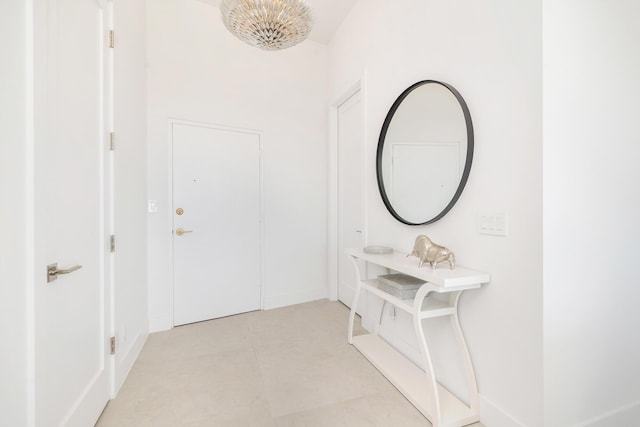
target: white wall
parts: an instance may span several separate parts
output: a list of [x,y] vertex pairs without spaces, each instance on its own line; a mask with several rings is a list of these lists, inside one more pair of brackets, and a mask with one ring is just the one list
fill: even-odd
[[[460,308],[461,322],[476,371],[481,400],[481,420],[489,427],[523,425],[534,427],[542,425],[542,188],[541,143],[542,134],[541,1],[514,2],[509,0],[459,1],[438,2],[431,0],[367,0],[356,5],[329,46],[330,102],[334,101],[364,75],[366,197],[368,243],[387,245],[409,252],[417,234],[424,234],[453,250],[460,265],[489,272],[492,278],[490,285],[463,295]],[[385,208],[378,193],[375,172],[375,152],[379,133],[387,111],[397,96],[408,86],[422,79],[443,80],[459,90],[469,106],[474,125],[476,143],[473,164],[467,186],[457,204],[444,219],[429,226],[410,227],[395,221]],[[479,235],[475,227],[479,211],[502,211],[508,214],[508,238]],[[444,352],[435,365],[443,382],[457,391],[460,380],[455,373],[455,359]],[[399,313],[394,321],[385,317],[387,339],[405,338],[399,328],[412,328],[407,319]]]
[[147,282],[147,242],[146,165],[147,161],[146,120],[146,40],[145,21],[146,5],[145,0],[115,0],[114,5],[114,26],[116,45],[114,52],[114,128],[116,149],[113,153],[115,198],[114,215],[114,232],[116,236],[116,250],[114,256],[114,332],[117,342],[117,349],[115,357],[115,392],[120,388],[148,335]]
[[26,129],[27,96],[26,89],[27,76],[26,57],[27,32],[26,1],[0,2],[0,37],[7,42],[0,45],[0,55],[2,62],[0,69],[0,127],[3,133],[0,143],[0,222],[4,228],[0,242],[0,336],[3,348],[0,367],[0,425],[27,426],[28,401],[27,390],[27,311],[28,270],[30,266],[28,254],[28,224],[29,216],[27,184],[29,158]]
[[158,200],[159,211],[149,215],[149,305],[151,330],[163,330],[172,327],[172,215],[169,195],[170,171],[169,119],[173,118],[261,131],[264,238],[264,309],[326,297],[326,190],[326,135],[327,111],[326,47],[309,40],[284,51],[264,52],[240,42],[224,28],[217,8],[194,0],[147,0],[148,80],[148,156],[149,199]]
[[640,252],[640,191],[636,188],[640,181],[638,123],[640,112],[640,52],[638,48],[640,4],[632,1],[548,0],[544,2],[544,331],[545,427],[581,425],[606,426],[636,426],[640,417],[640,323],[638,273],[637,265]]

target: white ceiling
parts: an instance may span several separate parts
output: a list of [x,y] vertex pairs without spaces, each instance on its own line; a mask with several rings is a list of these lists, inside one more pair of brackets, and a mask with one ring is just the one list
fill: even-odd
[[[333,35],[357,0],[305,0],[309,6],[315,19],[314,26],[309,36],[310,39],[323,44],[327,44],[331,39]],[[200,1],[218,7],[220,0],[198,0]]]

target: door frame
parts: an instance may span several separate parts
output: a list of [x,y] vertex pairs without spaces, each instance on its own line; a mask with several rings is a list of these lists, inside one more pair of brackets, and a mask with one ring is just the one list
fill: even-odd
[[171,279],[170,306],[171,308],[171,328],[175,328],[174,309],[174,290],[175,282],[174,277],[173,212],[173,177],[174,173],[173,168],[173,129],[174,125],[182,125],[208,128],[217,130],[239,132],[252,134],[258,136],[259,144],[259,217],[260,221],[259,230],[259,247],[260,245],[259,268],[260,306],[260,310],[264,310],[264,301],[265,297],[264,286],[264,278],[265,276],[264,267],[265,229],[264,224],[264,182],[262,158],[263,132],[259,130],[229,126],[212,123],[175,118],[169,118],[168,123],[167,135],[169,143],[168,148],[168,183],[167,181],[168,196],[167,211],[169,220],[171,224],[171,253],[169,266]]
[[[339,107],[355,94],[360,92],[362,108],[362,161],[364,166],[367,155],[367,143],[368,137],[367,133],[366,70],[360,79],[353,84],[336,99],[332,103],[329,110],[329,131],[328,164],[329,168],[328,199],[328,290],[329,301],[338,301],[339,272],[338,263],[339,232],[340,204],[339,199],[341,192],[339,177],[339,160],[340,154],[338,121]],[[365,167],[363,167],[361,179],[363,192],[362,228],[364,246],[368,242],[367,206],[368,190]]]
[[[104,125],[102,146],[103,160],[103,184],[104,216],[105,240],[103,244],[105,298],[107,305],[105,316],[105,324],[108,330],[107,340],[113,337],[117,342],[115,297],[116,287],[115,279],[116,273],[115,253],[110,250],[110,238],[116,234],[115,218],[116,202],[115,204],[116,178],[115,170],[116,164],[115,151],[109,148],[107,142],[110,137],[115,131],[114,125],[115,109],[115,87],[114,70],[115,56],[113,48],[105,48],[105,54],[103,71],[104,87]],[[109,355],[109,383],[110,399],[115,399],[119,389],[116,379],[116,373],[118,369],[116,361],[116,353]],[[114,7],[113,0],[104,1],[106,17],[104,31],[114,31]]]

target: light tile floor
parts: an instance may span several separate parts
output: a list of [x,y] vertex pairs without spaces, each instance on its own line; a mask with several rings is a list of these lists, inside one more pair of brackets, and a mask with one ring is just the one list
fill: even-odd
[[96,427],[214,427],[369,427],[406,427],[431,425],[358,351],[346,342],[348,311],[341,303],[320,300],[314,302],[267,311],[260,311],[183,326],[150,336],[117,398],[109,402]]

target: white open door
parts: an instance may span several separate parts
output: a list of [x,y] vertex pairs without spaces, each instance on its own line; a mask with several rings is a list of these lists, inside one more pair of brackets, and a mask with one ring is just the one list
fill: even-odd
[[[109,399],[109,367],[107,278],[107,214],[105,193],[106,81],[107,60],[105,39],[106,2],[91,0],[43,0],[35,2],[36,22],[34,44],[35,94],[34,173],[35,217],[35,263],[34,322],[35,426],[92,426]],[[61,274],[48,278],[47,266],[56,263]]]
[[260,155],[259,134],[174,123],[172,132],[173,146],[173,212],[174,326],[261,309],[261,296]]
[[352,303],[355,290],[356,275],[352,264],[344,252],[345,248],[362,248],[364,241],[364,197],[363,174],[363,125],[361,95],[359,90],[338,107],[338,255],[338,299],[345,304],[350,307]]

